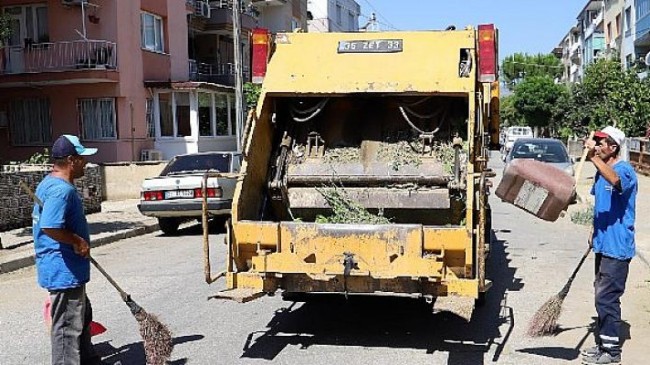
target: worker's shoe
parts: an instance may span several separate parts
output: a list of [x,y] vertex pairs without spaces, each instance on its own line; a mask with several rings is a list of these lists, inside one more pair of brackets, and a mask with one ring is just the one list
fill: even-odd
[[581,352],[581,355],[586,357],[591,356],[593,356],[598,354],[603,350],[601,350],[599,345],[595,345],[595,346],[583,349]]
[[582,364],[587,364],[608,365],[617,365],[621,364],[621,354],[614,356],[606,352],[601,350],[596,354],[589,356],[585,356],[582,360]]

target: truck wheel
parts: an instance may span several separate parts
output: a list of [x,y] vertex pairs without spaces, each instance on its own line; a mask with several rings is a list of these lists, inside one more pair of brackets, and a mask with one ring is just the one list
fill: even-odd
[[178,229],[180,222],[177,218],[158,218],[159,226],[163,233],[167,235],[175,235],[178,233]]

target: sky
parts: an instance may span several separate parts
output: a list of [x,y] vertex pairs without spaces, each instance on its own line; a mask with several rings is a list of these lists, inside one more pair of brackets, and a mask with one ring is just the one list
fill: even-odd
[[577,16],[587,3],[587,0],[356,0],[361,7],[360,25],[364,25],[372,12],[376,12],[382,30],[411,30],[444,29],[449,25],[455,25],[458,29],[492,22],[499,30],[499,55],[501,59],[516,52],[533,53],[550,53],[560,42],[576,22]]

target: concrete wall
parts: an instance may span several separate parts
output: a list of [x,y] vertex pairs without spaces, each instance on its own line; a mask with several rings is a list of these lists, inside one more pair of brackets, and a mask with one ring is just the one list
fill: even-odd
[[166,164],[166,161],[158,162],[134,162],[112,163],[106,163],[101,166],[101,172],[103,184],[102,195],[103,200],[114,200],[135,199],[140,198],[140,192],[142,181],[146,178],[158,176]]
[[[27,193],[20,188],[19,182],[24,181],[33,191],[44,177],[49,173],[50,168],[47,164],[35,167],[30,167],[23,171],[4,172],[0,172],[0,231],[24,227],[31,226],[32,220],[33,201]],[[95,165],[89,165],[86,169],[84,177],[75,181],[75,184],[80,195],[83,199],[84,206],[86,214],[93,213],[101,211],[102,189],[101,175],[99,166]],[[17,168],[14,166],[8,166],[11,168]]]

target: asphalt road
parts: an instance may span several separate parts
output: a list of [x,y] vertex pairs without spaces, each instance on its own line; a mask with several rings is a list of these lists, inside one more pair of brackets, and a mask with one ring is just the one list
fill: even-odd
[[[209,286],[203,281],[202,240],[200,226],[185,228],[180,237],[164,237],[159,232],[93,249],[93,255],[133,298],[148,311],[158,315],[173,331],[175,347],[171,364],[373,364],[556,364],[579,363],[579,349],[594,342],[589,328],[593,321],[592,290],[592,257],[588,259],[565,302],[565,311],[561,319],[562,332],[553,337],[534,339],[525,336],[527,322],[539,306],[562,287],[586,248],[587,228],[572,224],[568,216],[554,223],[540,221],[492,196],[494,239],[487,275],[494,281],[485,306],[477,309],[469,323],[449,313],[434,314],[418,301],[406,299],[376,298],[327,298],[307,303],[284,302],[279,296],[267,297],[245,304],[206,298],[224,287],[223,279]],[[33,267],[0,276],[0,365],[45,364],[49,361],[48,334],[42,319],[42,306],[46,293],[37,286]],[[106,333],[94,338],[98,350],[108,363],[144,364],[144,354],[136,323],[114,289],[93,269],[92,280],[88,287],[96,319],[109,329]],[[644,359],[644,339],[650,334],[646,325],[626,323],[626,332],[631,339],[624,347],[639,350],[625,352],[624,359]],[[647,318],[647,306],[636,304],[640,301],[650,302],[647,284],[640,278],[629,285],[639,299],[633,302],[624,300],[624,315],[634,318]],[[221,234],[212,232],[212,259],[216,271],[223,269],[225,252]]]

